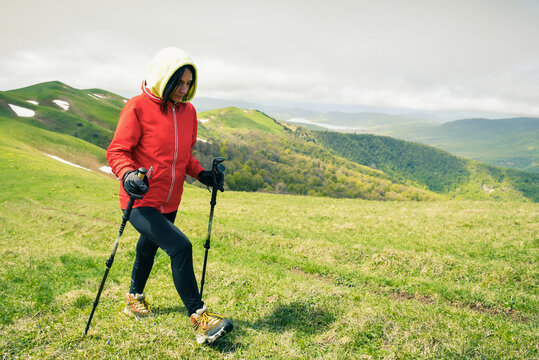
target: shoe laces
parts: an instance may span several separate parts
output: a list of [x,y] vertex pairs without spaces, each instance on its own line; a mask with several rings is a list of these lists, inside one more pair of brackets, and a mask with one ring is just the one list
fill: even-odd
[[131,300],[131,304],[133,304],[138,311],[143,312],[148,312],[150,311],[150,307],[149,302],[146,301],[145,298],[140,299],[132,298]]
[[205,311],[204,313],[197,317],[196,327],[203,327],[201,328],[206,329],[209,327],[217,324],[224,318],[223,316]]

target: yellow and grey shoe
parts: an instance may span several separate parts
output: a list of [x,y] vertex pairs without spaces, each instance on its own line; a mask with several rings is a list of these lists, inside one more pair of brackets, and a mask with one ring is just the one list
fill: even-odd
[[126,305],[124,309],[124,313],[128,316],[134,316],[137,320],[152,315],[151,309],[149,304],[145,298],[145,293],[139,294],[132,294],[128,293],[126,297]]
[[190,318],[192,326],[196,336],[197,343],[201,344],[205,343],[212,344],[214,341],[232,331],[233,325],[229,319],[221,315],[208,312],[206,305],[192,314]]

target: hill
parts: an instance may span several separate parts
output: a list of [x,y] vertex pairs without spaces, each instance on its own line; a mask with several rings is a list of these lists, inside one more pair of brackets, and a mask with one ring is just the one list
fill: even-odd
[[468,118],[446,121],[436,118],[436,114],[420,113],[387,114],[372,112],[344,112],[332,111],[323,113],[319,112],[306,112],[302,114],[299,110],[294,114],[285,112],[277,108],[268,108],[268,113],[287,123],[302,125],[312,130],[323,131],[327,130],[348,133],[363,133],[389,136],[404,140],[428,144],[455,155],[487,163],[493,165],[523,170],[529,172],[539,172],[539,118],[499,118]]
[[195,156],[208,165],[214,156],[224,156],[227,160],[226,185],[232,190],[257,191],[338,197],[366,198],[383,200],[410,199],[424,200],[439,197],[426,189],[399,183],[383,172],[360,165],[334,155],[331,151],[316,143],[310,132],[302,128],[291,128],[279,123],[257,110],[244,110],[231,107],[224,109],[200,113],[199,136],[206,140],[197,142]]
[[[210,119],[200,124],[200,132],[211,143],[201,143],[196,146],[201,158],[210,158],[209,154],[220,155],[230,160],[227,182],[232,190],[259,190],[339,197],[381,198],[390,199],[403,198],[404,186],[414,189],[419,188],[458,198],[495,199],[520,199],[524,196],[535,201],[539,201],[539,175],[495,167],[463,159],[432,147],[381,136],[312,131],[277,122],[254,110],[242,110],[235,108],[205,112],[199,116]],[[258,128],[256,123],[246,126],[245,120],[221,122],[219,115],[226,114],[227,119],[240,118],[247,113],[257,114],[259,122],[264,119],[266,123],[281,124],[283,130],[271,134]],[[381,187],[376,185],[376,181],[382,181]],[[410,198],[417,195],[405,195],[404,198]],[[362,180],[355,184],[353,178]]]
[[[518,172],[506,172],[478,164],[471,167],[468,163],[432,148],[407,142],[391,143],[380,137],[374,137],[369,146],[370,157],[364,158],[364,148],[348,147],[356,152],[343,151],[340,146],[349,142],[340,139],[336,133],[323,138],[307,129],[282,123],[259,111],[230,107],[199,113],[199,137],[194,154],[208,168],[214,156],[224,156],[227,160],[226,187],[234,190],[383,200],[425,200],[443,197],[511,200],[528,198],[537,201],[537,178]],[[22,124],[74,136],[106,149],[112,137],[117,118],[125,99],[102,90],[77,90],[57,81],[0,93],[0,115],[13,127]],[[420,154],[414,161],[396,163],[389,160],[399,157],[405,148],[410,160]],[[12,106],[17,106],[31,112],[31,116],[18,114]],[[106,165],[103,152],[96,156]],[[194,183],[194,179],[188,178],[188,182]],[[58,152],[59,157],[67,156]]]
[[539,131],[538,118],[515,118],[508,114],[466,111],[418,111],[407,109],[400,109],[331,104],[291,104],[251,103],[238,101],[200,98],[194,100],[198,110],[208,110],[232,105],[242,108],[257,109],[280,121],[291,124],[303,126],[311,130],[334,131],[349,133],[362,133],[389,136],[404,140],[428,144],[455,155],[487,163],[493,165],[517,169],[529,172],[539,172],[538,145]]
[[480,119],[466,119],[449,122],[433,126],[420,126],[396,129],[387,133],[397,137],[413,141],[417,141],[428,144],[465,158],[473,159],[494,165],[519,169],[531,172],[539,172],[539,118],[512,118],[492,120]]
[[493,166],[460,158],[435,148],[426,145],[418,144],[383,136],[351,134],[347,134],[332,132],[313,132],[314,136],[326,146],[333,149],[336,153],[357,163],[381,169],[386,173],[402,180],[408,180],[426,186],[431,190],[439,193],[452,194],[457,197],[462,196],[474,198],[478,195],[478,188],[488,193],[493,198],[518,197],[518,192],[535,201],[539,201],[539,174],[525,172]]
[[[0,358],[59,359],[153,358],[158,359],[240,359],[427,358],[438,359],[489,358],[532,359],[538,356],[536,343],[539,301],[536,290],[538,261],[537,246],[537,204],[519,201],[498,202],[461,200],[445,201],[373,201],[226,191],[218,195],[213,221],[211,250],[209,254],[204,299],[212,311],[225,314],[236,324],[233,332],[213,346],[198,346],[171,278],[169,256],[158,250],[146,289],[155,317],[139,321],[121,315],[128,288],[138,235],[131,225],[127,225],[87,337],[82,337],[122,216],[117,197],[119,182],[98,170],[105,150],[83,140],[0,115],[0,163],[2,167],[2,190],[0,194],[0,294],[3,306],[0,317]],[[205,190],[187,184],[176,223],[191,240],[196,277],[201,274],[211,195]],[[333,155],[326,161],[347,161],[321,146],[306,130],[283,127],[267,141],[289,141],[290,151],[281,161],[288,161],[302,154],[296,137],[320,149],[320,156]],[[225,140],[241,142],[245,152],[251,151],[249,132],[265,131],[225,127],[219,120],[208,115],[201,135],[211,140],[221,133]],[[94,172],[74,167],[48,157],[44,152],[65,156]],[[246,121],[262,121],[262,126],[273,127],[259,112],[243,112]],[[371,169],[373,179],[390,176],[379,170]],[[230,115],[240,109],[224,109]]]
[[[14,90],[0,92],[0,116],[17,120],[34,126],[69,135],[79,138],[103,148],[108,147],[118,120],[118,115],[124,104],[124,98],[104,90],[96,89],[78,90],[60,82],[48,82]],[[30,112],[33,116],[18,116],[10,105],[14,105]]]
[[[127,225],[87,337],[81,338],[122,217],[117,198],[118,182],[102,173],[76,168],[46,157],[38,147],[55,148],[59,143],[67,153],[104,151],[79,139],[6,119],[0,122],[2,178],[0,197],[0,295],[4,307],[0,314],[0,358],[63,359],[151,358],[156,359],[334,359],[344,358],[537,359],[537,239],[537,204],[520,202],[465,201],[387,202],[225,191],[218,195],[213,221],[212,246],[208,260],[204,300],[212,310],[229,316],[235,324],[234,331],[213,346],[198,346],[171,278],[169,257],[159,250],[145,290],[156,317],[138,322],[122,315],[138,235],[131,225]],[[210,197],[208,191],[187,185],[176,223],[192,241],[195,275],[201,276]]]
[[[413,198],[419,200],[432,199],[440,196],[425,189],[394,183],[391,178],[379,171],[370,169],[336,157],[324,149],[309,142],[299,129],[294,136],[291,130],[258,111],[227,108],[221,110],[200,113],[199,140],[195,154],[209,167],[213,156],[224,155],[228,158],[227,187],[234,190],[320,195],[338,197],[358,197],[383,200]],[[78,90],[57,82],[52,82],[12,91],[0,93],[0,105],[3,115],[12,120],[10,127],[22,123],[67,134],[84,139],[105,149],[113,136],[112,123],[116,123],[124,99],[94,90]],[[101,113],[106,114],[99,122],[92,116],[79,113],[77,109],[95,105]],[[16,105],[34,111],[34,115],[30,117],[19,117],[9,105]],[[67,109],[60,108],[55,101],[59,99],[69,104]],[[313,159],[318,155],[325,157],[324,161]],[[189,182],[195,182],[189,177]]]

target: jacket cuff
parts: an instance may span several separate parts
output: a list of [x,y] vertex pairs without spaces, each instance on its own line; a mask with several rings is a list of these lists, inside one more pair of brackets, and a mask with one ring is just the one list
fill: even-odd
[[199,180],[199,175],[200,177],[201,172],[205,171],[205,169],[203,169],[199,171],[196,176],[196,179]]
[[129,167],[126,167],[124,168],[118,172],[118,176],[117,174],[119,180],[122,181],[126,173],[130,171],[134,171],[135,170]]

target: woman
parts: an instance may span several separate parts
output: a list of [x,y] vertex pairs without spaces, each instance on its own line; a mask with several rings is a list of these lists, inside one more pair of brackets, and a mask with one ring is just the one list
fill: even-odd
[[[140,234],[136,249],[136,257],[133,266],[130,289],[127,295],[124,313],[137,319],[151,314],[144,292],[145,285],[151,271],[157,249],[161,247],[170,257],[174,284],[180,297],[187,309],[198,343],[211,342],[231,331],[233,326],[230,320],[220,315],[209,313],[201,298],[193,270],[192,245],[188,238],[173,224],[180,204],[186,173],[208,186],[215,186],[213,178],[191,154],[197,138],[197,118],[195,109],[189,101],[194,97],[197,86],[196,67],[188,55],[176,48],[165,48],[156,55],[151,64],[142,87],[142,94],[130,99],[124,106],[112,141],[107,151],[107,158],[114,174],[123,181],[119,193],[121,208],[125,210],[130,197],[137,197],[129,221]],[[140,180],[134,170],[140,167],[153,168],[149,182]]]

